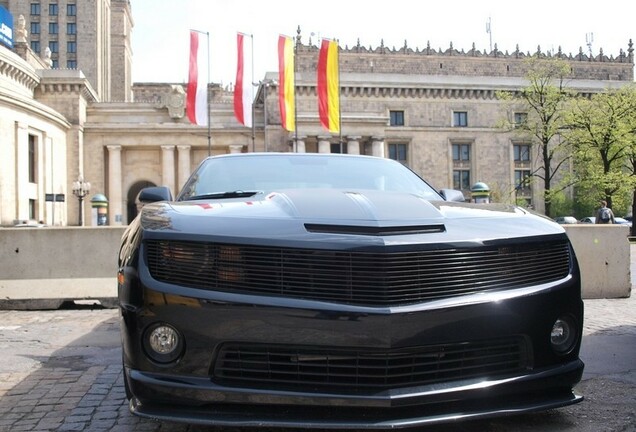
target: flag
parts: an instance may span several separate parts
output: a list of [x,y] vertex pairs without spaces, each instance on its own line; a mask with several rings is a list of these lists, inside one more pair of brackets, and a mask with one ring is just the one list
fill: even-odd
[[234,109],[235,115],[238,121],[245,126],[252,127],[252,89],[251,80],[247,74],[247,69],[245,66],[244,43],[244,35],[238,32],[237,37],[237,68],[234,95]]
[[282,127],[288,131],[295,131],[295,95],[294,59],[293,42],[292,38],[280,35],[278,43],[279,67],[279,102]]
[[199,50],[199,32],[190,30],[190,43],[189,72],[187,89],[186,94],[186,114],[191,123],[202,126],[208,126],[208,87],[204,73],[207,72],[207,63],[203,58],[203,50]]
[[323,38],[321,45],[318,62],[317,83],[319,114],[320,122],[325,128],[331,132],[338,133],[340,130],[340,96],[338,54],[338,45],[337,41],[331,41]]

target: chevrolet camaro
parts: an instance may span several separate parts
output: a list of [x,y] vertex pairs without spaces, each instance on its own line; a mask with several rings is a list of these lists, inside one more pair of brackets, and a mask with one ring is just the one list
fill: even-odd
[[124,381],[131,412],[142,417],[204,425],[327,428],[399,428],[552,409],[582,401],[572,388],[580,381],[584,365],[579,357],[583,319],[580,276],[576,257],[563,228],[552,220],[514,205],[465,202],[460,191],[435,189],[406,166],[386,158],[334,154],[248,153],[208,157],[198,167],[174,199],[166,186],[146,188],[138,195],[142,209],[124,233],[118,259],[118,297],[121,321]]

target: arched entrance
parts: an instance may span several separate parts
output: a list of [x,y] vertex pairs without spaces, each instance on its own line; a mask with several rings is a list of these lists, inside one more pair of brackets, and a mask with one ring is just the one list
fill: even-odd
[[127,223],[130,223],[136,216],[138,212],[136,200],[139,193],[143,188],[156,186],[154,183],[144,180],[135,183],[130,187],[127,196]]

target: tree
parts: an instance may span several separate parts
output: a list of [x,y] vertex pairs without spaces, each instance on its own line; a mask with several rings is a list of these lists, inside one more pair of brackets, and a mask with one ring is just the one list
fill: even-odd
[[558,58],[550,59],[542,59],[533,56],[529,61],[529,68],[526,77],[529,85],[517,92],[500,92],[498,97],[513,102],[520,110],[524,110],[528,113],[524,122],[510,122],[516,132],[531,139],[537,167],[531,173],[531,177],[537,178],[543,182],[545,209],[547,215],[552,216],[551,205],[552,197],[570,186],[566,181],[557,182],[557,176],[561,174],[560,169],[570,160],[570,153],[566,147],[567,143],[561,136],[561,132],[566,123],[563,107],[574,97],[574,92],[566,87],[566,78],[571,75],[571,68],[567,62]]
[[575,159],[575,173],[579,180],[581,189],[593,194],[596,201],[604,199],[612,209],[616,205],[615,198],[621,199],[629,194],[636,195],[636,87],[632,85],[616,89],[610,89],[604,92],[595,94],[590,97],[577,97],[568,114],[569,128],[565,134],[574,151]]

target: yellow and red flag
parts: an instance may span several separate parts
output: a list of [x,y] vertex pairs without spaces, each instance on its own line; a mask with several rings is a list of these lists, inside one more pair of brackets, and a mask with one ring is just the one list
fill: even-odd
[[295,131],[295,98],[294,55],[293,38],[280,35],[278,43],[279,77],[279,102],[282,127],[288,131]]
[[319,113],[320,122],[328,131],[336,133],[340,132],[340,105],[339,64],[338,41],[323,39],[321,45],[318,62],[317,82],[317,86]]

